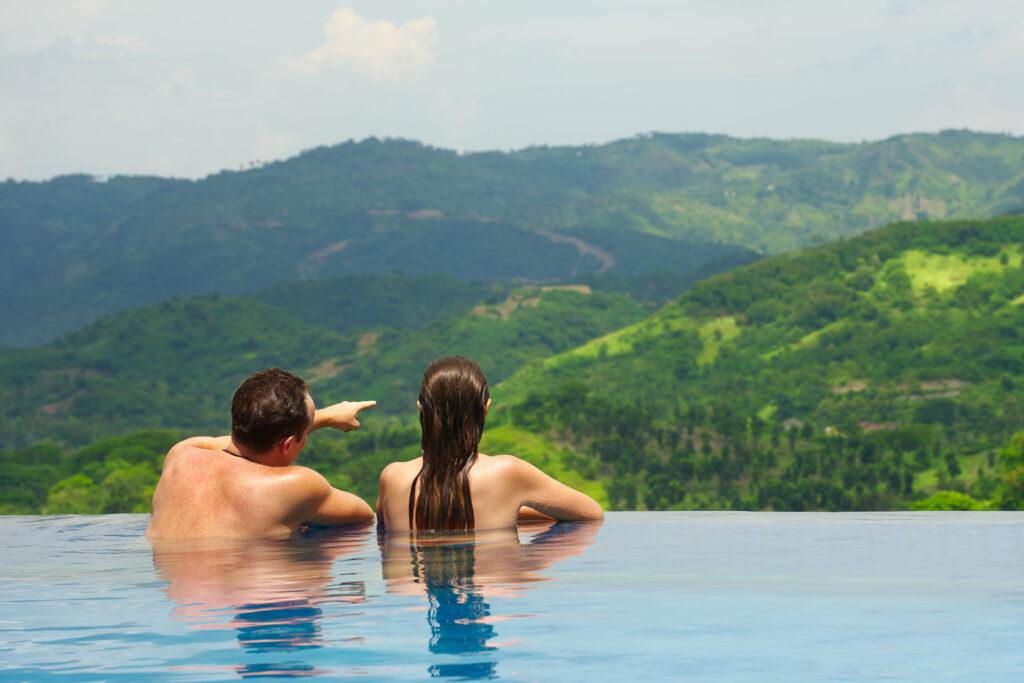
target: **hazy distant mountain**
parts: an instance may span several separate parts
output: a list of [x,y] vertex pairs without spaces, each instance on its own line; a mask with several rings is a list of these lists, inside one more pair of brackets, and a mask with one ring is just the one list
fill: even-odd
[[643,136],[599,146],[546,148],[462,155],[406,141],[369,140],[312,150],[290,160],[239,172],[223,172],[198,181],[118,176],[101,182],[87,176],[68,176],[41,183],[8,181],[0,186],[0,344],[30,345],[42,342],[106,313],[194,293],[244,294],[277,282],[367,273],[447,273],[465,280],[553,282],[589,272],[637,274],[664,267],[683,273],[707,262],[751,250],[768,253],[850,236],[899,218],[989,216],[1024,204],[1024,139],[998,135],[950,132],[902,136],[879,142],[847,145],[816,141],[743,140],[700,134]]

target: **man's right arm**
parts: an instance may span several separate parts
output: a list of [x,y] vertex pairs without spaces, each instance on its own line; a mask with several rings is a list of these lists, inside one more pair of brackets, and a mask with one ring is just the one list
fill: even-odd
[[328,427],[347,432],[358,429],[360,425],[357,415],[363,410],[376,405],[376,401],[342,402],[325,407],[315,411],[313,423],[310,427],[309,432]]
[[293,467],[291,474],[295,475],[294,492],[297,502],[294,511],[295,526],[306,524],[321,526],[334,526],[371,523],[375,517],[371,507],[359,497],[351,493],[334,488],[321,474],[304,467]]

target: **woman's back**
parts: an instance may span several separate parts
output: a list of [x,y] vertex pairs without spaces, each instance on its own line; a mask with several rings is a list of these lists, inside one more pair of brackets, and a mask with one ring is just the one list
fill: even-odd
[[[521,459],[508,455],[490,456],[479,454],[469,472],[469,485],[476,529],[491,529],[515,526],[523,506],[562,521],[574,521],[603,518],[603,512],[598,504],[588,496],[557,481]],[[412,526],[409,516],[409,497],[412,484],[422,466],[422,457],[411,461],[391,463],[381,474],[377,511],[378,521],[390,530],[410,530]]]
[[490,402],[487,380],[479,366],[469,359],[454,356],[436,359],[427,367],[421,383],[418,400],[422,433],[420,459],[388,465],[381,474],[377,510],[379,521],[392,530],[451,530],[501,528],[515,526],[521,507],[526,506],[561,521],[603,518],[599,505],[589,497],[556,481],[528,463],[512,456],[486,456],[477,452]]
[[[502,495],[502,488],[499,484],[502,466],[500,457],[492,457],[480,454],[469,472],[469,484],[476,528],[503,528],[515,525],[519,507],[514,500]],[[390,530],[407,530],[411,528],[409,517],[409,497],[412,484],[422,466],[422,457],[408,462],[396,462],[387,466],[381,475],[379,496],[377,506],[378,521]]]

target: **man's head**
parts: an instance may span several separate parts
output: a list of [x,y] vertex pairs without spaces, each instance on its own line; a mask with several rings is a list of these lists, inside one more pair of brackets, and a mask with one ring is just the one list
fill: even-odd
[[237,389],[232,399],[232,440],[237,444],[258,454],[269,452],[292,436],[301,448],[312,419],[312,402],[305,384],[298,376],[275,367],[259,371],[245,380]]

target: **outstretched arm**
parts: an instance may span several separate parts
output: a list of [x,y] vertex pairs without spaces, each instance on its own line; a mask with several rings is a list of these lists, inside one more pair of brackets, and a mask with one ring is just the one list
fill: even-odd
[[342,402],[316,410],[313,422],[310,428],[310,432],[327,427],[336,429],[346,432],[358,429],[360,425],[357,417],[359,412],[365,409],[376,405],[376,401]]
[[[341,402],[315,411],[314,419],[309,431],[311,432],[322,428],[329,427],[348,432],[359,428],[360,424],[357,418],[358,413],[364,409],[376,405],[376,401],[364,401],[360,402]],[[187,448],[199,448],[209,450],[218,450],[232,451],[232,440],[231,435],[217,437],[201,436],[188,438],[176,444],[172,450],[180,447]]]

